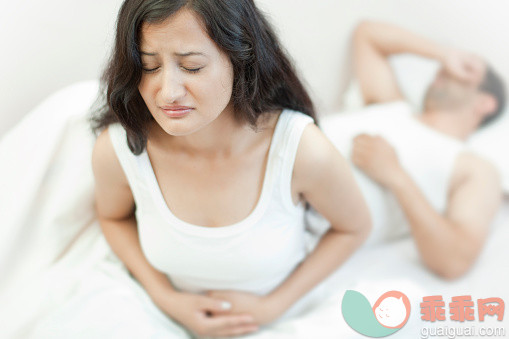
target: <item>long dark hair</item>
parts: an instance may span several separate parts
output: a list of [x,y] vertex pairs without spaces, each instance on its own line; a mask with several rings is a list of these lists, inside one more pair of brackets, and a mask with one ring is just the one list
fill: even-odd
[[102,78],[103,94],[102,105],[91,118],[92,131],[96,134],[112,123],[119,122],[126,129],[129,148],[136,155],[142,153],[146,146],[148,125],[153,119],[138,90],[142,72],[140,52],[140,31],[143,23],[160,23],[184,7],[193,10],[203,21],[210,37],[229,58],[233,66],[234,76],[232,99],[236,119],[249,123],[255,129],[258,116],[262,113],[286,108],[302,112],[314,118],[318,122],[311,99],[297,75],[293,66],[280,44],[272,28],[252,0],[125,0],[119,12],[114,50]]

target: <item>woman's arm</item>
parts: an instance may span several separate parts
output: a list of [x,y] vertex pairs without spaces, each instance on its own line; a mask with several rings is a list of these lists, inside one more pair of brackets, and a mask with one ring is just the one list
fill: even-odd
[[134,215],[123,219],[113,219],[99,218],[99,222],[103,233],[106,239],[113,251],[120,259],[138,282],[142,285],[152,299],[156,301],[157,297],[161,295],[160,291],[169,291],[176,292],[166,275],[159,271],[149,264],[141,249],[137,228],[137,223]]
[[323,134],[316,125],[308,125],[304,131],[298,149],[295,162],[292,183],[308,202],[331,223],[330,229],[321,239],[313,251],[292,273],[283,283],[268,295],[261,297],[233,291],[213,291],[209,295],[223,298],[230,301],[233,306],[233,312],[241,311],[253,314],[257,322],[262,324],[271,322],[281,315],[292,305],[304,295],[338,268],[362,243],[367,237],[370,231],[371,223],[370,213],[352,174],[348,162],[344,159],[333,145]]
[[324,135],[316,125],[312,124],[306,127],[302,136],[295,161],[293,183],[304,198],[308,202],[331,223],[331,227],[324,235],[313,251],[299,266],[286,281],[270,294],[270,298],[283,307],[287,308],[299,299],[338,268],[366,239],[371,229],[371,218],[368,208],[356,183],[349,165],[334,146]]
[[107,130],[99,135],[92,153],[92,164],[95,181],[95,209],[101,228],[106,239],[113,251],[126,266],[131,273],[141,284],[152,298],[156,297],[161,290],[173,289],[170,282],[165,275],[151,266],[142,252],[137,230],[137,223],[134,215],[135,205],[133,196],[124,173],[113,149],[109,135]]

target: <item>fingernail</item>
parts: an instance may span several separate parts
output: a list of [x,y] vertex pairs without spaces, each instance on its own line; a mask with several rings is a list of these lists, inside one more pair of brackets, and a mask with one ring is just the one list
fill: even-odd
[[223,301],[221,304],[221,308],[224,310],[230,310],[232,307],[231,303],[226,301]]

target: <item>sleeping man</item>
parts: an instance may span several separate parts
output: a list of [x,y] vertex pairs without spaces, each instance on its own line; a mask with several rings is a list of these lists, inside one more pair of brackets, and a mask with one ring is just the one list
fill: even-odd
[[[364,101],[369,107],[349,118],[337,117],[321,121],[324,131],[343,153],[347,153],[356,168],[358,181],[373,214],[374,226],[371,242],[385,241],[411,234],[423,264],[436,274],[447,279],[457,278],[467,272],[478,256],[486,239],[490,226],[501,201],[501,185],[497,171],[486,160],[464,150],[464,142],[473,132],[492,121],[502,112],[505,100],[505,90],[502,81],[482,59],[464,52],[441,45],[400,28],[385,23],[363,22],[356,28],[353,39],[355,73]],[[389,62],[389,56],[402,53],[411,53],[439,61],[442,67],[426,92],[422,114],[413,114],[411,107],[406,103]],[[350,138],[347,149],[345,145],[345,138]]]

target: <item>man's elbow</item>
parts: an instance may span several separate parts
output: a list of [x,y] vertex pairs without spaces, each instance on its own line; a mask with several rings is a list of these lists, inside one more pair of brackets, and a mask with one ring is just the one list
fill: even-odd
[[458,279],[462,277],[470,271],[474,264],[477,258],[477,254],[470,253],[460,256],[451,256],[443,258],[437,261],[433,262],[426,263],[426,266],[437,275],[441,278],[445,280],[452,281]]
[[362,40],[366,40],[369,36],[370,31],[371,31],[374,24],[373,22],[365,20],[358,23],[354,30],[353,35],[354,42],[357,42]]
[[444,267],[439,267],[431,268],[434,272],[437,275],[441,278],[448,281],[452,281],[460,278],[467,273],[470,267],[470,266],[448,265],[441,265]]
[[363,20],[358,23],[355,28],[353,33],[354,41],[364,40],[364,41],[368,40],[369,41],[381,31],[386,29],[386,24],[382,22],[373,21],[369,20]]

